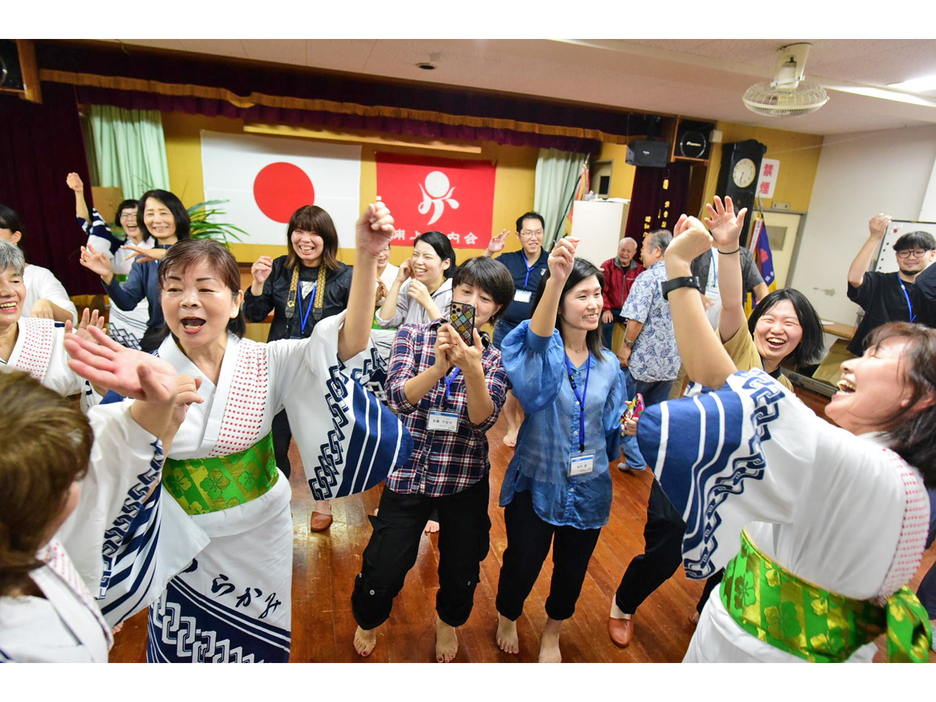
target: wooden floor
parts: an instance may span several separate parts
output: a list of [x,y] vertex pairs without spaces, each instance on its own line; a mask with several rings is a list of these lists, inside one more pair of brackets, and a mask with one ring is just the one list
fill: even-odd
[[[368,659],[358,657],[351,643],[356,626],[350,607],[351,592],[371,530],[367,517],[378,505],[380,488],[333,502],[334,522],[326,533],[313,533],[307,528],[314,502],[303,476],[299,455],[292,444],[292,511],[295,531],[291,662],[434,662],[434,608],[438,566],[437,537],[423,536],[418,562],[407,577],[403,591],[396,600],[390,620],[381,627],[376,648]],[[681,570],[645,601],[637,615],[634,642],[626,649],[618,649],[608,638],[606,624],[612,596],[630,559],[642,551],[646,505],[651,482],[650,471],[634,474],[623,473],[612,463],[614,497],[609,524],[602,530],[574,616],[564,623],[561,640],[562,658],[568,662],[679,662],[682,658],[695,628],[689,621],[703,584],[688,580]],[[545,621],[544,603],[547,593],[552,562],[547,561],[518,623],[520,655],[505,655],[495,644],[496,613],[494,603],[497,580],[506,540],[502,509],[496,505],[501,482],[512,452],[501,443],[505,427],[503,417],[489,433],[491,448],[491,551],[481,567],[481,582],[476,591],[474,609],[469,621],[458,630],[460,646],[456,662],[536,662],[539,634]],[[112,662],[145,662],[146,615],[144,611],[125,623],[109,656]],[[914,589],[936,557],[930,548],[912,584]],[[824,401],[818,396],[804,400],[819,412]]]

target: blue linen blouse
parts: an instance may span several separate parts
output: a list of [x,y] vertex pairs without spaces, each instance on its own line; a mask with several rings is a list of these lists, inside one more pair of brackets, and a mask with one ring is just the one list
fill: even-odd
[[608,462],[618,457],[620,442],[620,419],[626,405],[625,381],[617,358],[608,350],[601,361],[590,354],[588,361],[578,368],[573,366],[573,376],[581,392],[590,366],[585,404],[585,452],[594,454],[594,470],[586,475],[569,476],[570,457],[579,452],[580,412],[568,375],[564,345],[558,330],[549,337],[539,337],[529,329],[529,321],[525,320],[507,334],[502,343],[502,362],[526,415],[519,431],[515,452],[504,477],[499,503],[502,507],[508,505],[519,492],[530,491],[535,513],[549,524],[585,529],[599,528],[608,522],[612,498],[612,484]]

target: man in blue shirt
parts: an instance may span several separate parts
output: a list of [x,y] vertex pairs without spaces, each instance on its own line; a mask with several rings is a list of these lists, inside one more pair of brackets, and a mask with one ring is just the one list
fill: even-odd
[[[521,246],[520,250],[500,254],[496,259],[507,267],[515,284],[514,298],[497,323],[493,336],[493,344],[500,349],[502,339],[522,321],[530,319],[532,315],[532,300],[541,278],[547,269],[548,253],[542,247],[545,225],[544,218],[536,212],[528,212],[518,217],[516,234]],[[503,411],[507,421],[507,432],[503,441],[507,447],[515,447],[518,430],[523,419],[522,408],[513,393],[509,392]],[[483,255],[490,257],[503,250],[509,231],[504,229],[498,236],[492,238]]]

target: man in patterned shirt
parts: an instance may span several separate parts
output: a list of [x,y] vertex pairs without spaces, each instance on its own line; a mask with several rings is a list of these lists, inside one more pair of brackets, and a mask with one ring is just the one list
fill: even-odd
[[650,233],[644,240],[641,251],[641,258],[646,270],[637,277],[621,312],[621,317],[627,320],[624,343],[618,354],[619,360],[635,381],[636,392],[641,393],[647,406],[666,400],[680,367],[680,360],[669,305],[662,295],[661,285],[666,279],[663,255],[672,238],[672,234],[663,228]]
[[375,646],[377,629],[389,618],[393,603],[417,557],[423,528],[433,508],[439,512],[439,588],[436,599],[436,661],[450,662],[459,648],[455,629],[466,621],[472,609],[474,590],[480,579],[480,563],[488,552],[490,523],[488,515],[490,465],[486,433],[496,422],[506,396],[507,378],[499,352],[479,328],[496,319],[513,298],[514,286],[509,270],[501,263],[483,256],[466,261],[452,278],[453,308],[459,303],[471,303],[475,308],[474,342],[470,347],[443,317],[424,325],[403,325],[394,340],[386,387],[389,405],[407,427],[413,439],[413,450],[407,463],[387,477],[377,513],[371,517],[373,533],[363,555],[361,573],[356,577],[351,609],[358,624],[353,643],[358,654],[367,657]]

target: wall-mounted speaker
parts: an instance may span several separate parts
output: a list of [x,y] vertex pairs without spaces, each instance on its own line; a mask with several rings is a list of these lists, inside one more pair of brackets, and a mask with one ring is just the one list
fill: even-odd
[[0,39],[0,94],[15,94],[34,102],[41,102],[41,97],[34,48],[31,41],[25,40]]
[[714,123],[685,120],[680,120],[677,126],[675,142],[674,158],[682,158],[708,160],[711,147],[711,134],[714,129]]
[[657,141],[637,140],[627,146],[626,163],[636,166],[651,167],[661,168],[666,166],[669,160],[670,143],[661,141]]

